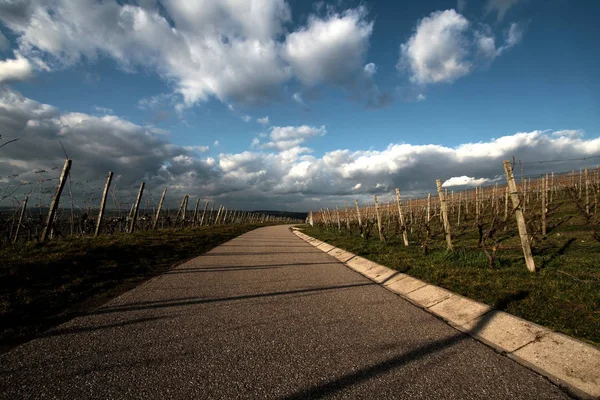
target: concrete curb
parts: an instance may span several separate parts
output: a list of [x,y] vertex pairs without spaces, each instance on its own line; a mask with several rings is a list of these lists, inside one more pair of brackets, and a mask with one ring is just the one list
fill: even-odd
[[313,238],[293,228],[294,234],[333,257],[348,267],[379,284],[410,302],[439,317],[455,328],[482,342],[508,357],[546,377],[572,394],[583,399],[600,399],[600,349],[594,346],[501,311],[494,310],[489,306],[383,266]]

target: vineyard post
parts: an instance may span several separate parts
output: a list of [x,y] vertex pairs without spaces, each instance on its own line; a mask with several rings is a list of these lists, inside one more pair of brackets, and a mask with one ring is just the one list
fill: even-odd
[[51,204],[48,215],[46,225],[42,232],[41,241],[43,242],[47,240],[53,223],[58,206],[61,194],[63,189],[72,164],[72,160],[68,159],[65,162],[59,181],[59,186],[58,184],[57,190]]
[[167,188],[165,188],[162,193],[157,210],[155,217],[152,230],[153,229],[154,231],[157,227],[161,210],[163,205],[164,200],[167,190]]
[[578,198],[581,199],[582,193],[582,168],[580,168],[579,175],[579,179],[578,194]]
[[443,220],[444,229],[446,234],[447,250],[452,251],[453,249],[452,241],[451,237],[450,224],[448,218],[446,200],[442,189],[441,182],[438,178],[436,182],[440,204],[440,209]]
[[196,204],[195,206],[195,210],[193,216],[193,220],[192,225],[194,228],[197,224],[198,214],[200,198],[197,198]]
[[377,221],[378,228],[379,238],[381,242],[385,242],[385,239],[382,232],[382,226],[380,214],[379,209],[379,205],[377,195],[374,196],[375,204],[375,210]]
[[182,212],[182,223],[183,227],[185,227],[185,223],[187,211],[188,203],[189,199],[189,195],[185,195],[184,200],[184,204]]
[[213,225],[218,225],[219,223],[219,218],[221,215],[221,208],[224,206],[219,206],[219,211],[217,211],[217,217],[216,215],[214,222],[213,220]]
[[504,168],[509,189],[510,195],[514,210],[522,246],[527,267],[530,272],[535,272],[536,268],[532,254],[525,220],[521,207],[519,196],[511,166],[509,160],[504,160]]
[[131,224],[129,229],[129,233],[133,233],[135,228],[136,218],[137,220],[138,211],[142,196],[145,184],[146,183],[142,182],[136,199],[136,203],[135,203],[131,220]]
[[509,193],[509,189],[508,184],[505,188],[505,207],[504,218],[504,222],[507,222],[508,218],[508,211]]
[[399,216],[403,239],[404,245],[406,247],[410,246],[409,245],[406,227],[404,221],[404,217],[402,211],[401,202],[401,198],[399,188],[395,188],[396,194],[396,199]]
[[341,231],[341,223],[340,219],[339,206],[336,206],[336,217],[337,221],[338,231]]
[[427,223],[428,225],[430,220],[431,222],[431,193],[427,193]]
[[461,216],[462,195],[462,191],[459,192],[458,201],[458,209],[457,226],[460,226]]
[[112,170],[108,175],[106,183],[104,189],[102,197],[98,216],[95,230],[94,237],[98,237],[99,234],[102,221],[104,215],[104,211],[107,198],[110,185],[112,180],[113,174]]
[[550,190],[550,203],[552,203],[554,199],[555,190],[554,179],[554,172],[551,173]]
[[348,212],[347,203],[345,202],[344,201],[345,219],[346,224],[346,228],[350,233],[350,224]]
[[499,214],[498,205],[498,183],[496,183],[494,189],[493,194],[494,200],[494,214],[497,216]]
[[359,227],[362,227],[362,223],[360,210],[359,206],[358,201],[359,200],[355,199],[355,205],[357,213],[357,216]]
[[205,204],[201,218],[200,222],[200,226],[203,226],[206,214],[207,208],[209,203],[208,199],[205,203]]
[[541,195],[541,201],[542,205],[541,214],[541,226],[542,236],[546,236],[546,225],[547,203],[547,193],[546,189],[547,183],[547,176],[542,175],[542,187],[543,189]]
[[26,196],[24,200],[22,208],[20,213],[18,222],[14,236],[13,241],[14,245],[17,241],[19,234],[20,228],[22,224],[23,217],[25,212],[28,200],[28,196]]
[[588,169],[589,168],[585,167],[585,204],[586,214],[589,218],[590,214],[590,210],[589,193],[589,184]]
[[308,222],[312,228],[314,226],[313,213],[311,210],[309,213],[309,218]]
[[177,213],[173,224],[174,228],[176,226],[180,216],[181,216],[185,202],[186,202],[187,195],[185,195],[184,198],[183,198]]
[[478,187],[475,187],[475,208],[476,213],[475,224],[478,225],[479,223],[480,204],[479,201],[479,191]]
[[526,206],[529,202],[529,193],[528,191],[531,184],[531,178],[529,178],[529,184],[527,179],[524,180],[523,189],[523,198],[524,200],[522,209],[524,213],[525,211]]

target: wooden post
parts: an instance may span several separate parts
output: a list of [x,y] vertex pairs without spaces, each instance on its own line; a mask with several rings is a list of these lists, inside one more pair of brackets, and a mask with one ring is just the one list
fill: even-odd
[[162,193],[159,203],[152,229],[154,230],[158,227],[157,226],[159,220],[159,217],[163,204],[167,189],[165,188]]
[[16,231],[13,238],[13,243],[14,245],[17,241],[19,234],[20,228],[22,224],[23,217],[25,212],[28,200],[28,196],[26,196],[24,200],[22,208],[19,217],[18,223],[16,229]]
[[475,224],[478,225],[479,223],[480,207],[479,192],[479,188],[477,187],[475,187],[475,214],[476,212],[475,220]]
[[409,247],[409,244],[407,236],[407,232],[404,220],[404,218],[401,205],[401,198],[399,188],[395,188],[396,194],[396,199],[399,216],[400,224],[402,231],[403,240],[405,247]]
[[379,205],[377,195],[374,196],[375,202],[375,209],[377,221],[378,226],[379,238],[381,242],[385,242],[385,239],[382,232],[382,226],[380,214],[379,209]]
[[547,193],[546,189],[547,185],[547,174],[546,176],[542,175],[542,187],[543,189],[541,195],[541,204],[542,202],[541,211],[541,227],[542,235],[546,236],[546,224],[547,202]]
[[203,225],[205,219],[205,216],[209,202],[210,201],[206,201],[205,204],[201,219],[200,224],[200,226],[204,226]]
[[219,205],[219,208],[213,224],[213,225],[217,225],[218,224],[220,215],[222,211],[222,206],[223,208],[222,204],[220,207]]
[[197,198],[197,199],[193,216],[193,220],[192,225],[194,227],[197,225],[198,213],[200,198]]
[[182,224],[185,228],[186,213],[187,215],[187,208],[189,199],[189,195],[185,195],[184,200],[184,204],[182,212]]
[[508,219],[508,211],[509,193],[509,189],[508,184],[505,188],[505,208],[504,217],[504,221],[505,223]]
[[360,210],[359,206],[358,201],[359,200],[355,199],[355,205],[357,213],[357,216],[359,227],[362,227],[362,223]]
[[509,189],[509,191],[514,210],[522,246],[527,267],[530,272],[535,272],[536,269],[530,246],[525,219],[521,209],[521,204],[510,162],[509,160],[504,160],[504,168]]
[[439,197],[440,201],[440,210],[442,215],[444,228],[446,235],[447,246],[447,250],[452,251],[453,249],[452,241],[451,236],[450,225],[447,212],[447,206],[446,201],[443,190],[442,191],[441,181],[438,179],[436,182]]
[[110,185],[112,180],[113,175],[113,171],[109,172],[108,176],[103,193],[102,197],[98,216],[95,230],[94,237],[98,237],[100,231],[102,220],[104,215],[104,211],[107,198]]
[[42,232],[41,241],[43,242],[47,240],[53,224],[58,206],[61,194],[63,189],[72,164],[72,160],[68,159],[65,162],[59,181],[58,187],[50,207],[47,219],[46,224]]
[[173,226],[175,227],[183,211],[183,208],[186,201],[187,195],[185,195],[184,198],[183,198],[177,213],[176,216],[175,221],[174,219]]
[[432,194],[428,193],[427,200],[427,222],[429,225],[430,221],[430,217],[431,203],[431,195]]
[[146,183],[142,182],[138,193],[135,205],[133,211],[130,228],[129,229],[129,233],[133,233],[135,229],[135,224],[137,219],[138,211],[145,184]]
[[459,192],[458,205],[458,213],[457,222],[457,226],[460,226],[461,218],[461,210],[462,196],[462,192]]
[[339,208],[340,207],[336,206],[336,215],[337,221],[338,231],[341,231],[341,224],[340,217]]
[[589,184],[588,169],[589,168],[585,167],[585,206],[586,214],[589,218],[590,214],[590,210],[589,191]]
[[[346,229],[350,232],[350,223],[348,211],[347,204],[348,203],[344,202],[345,218],[346,225]],[[311,219],[312,217],[312,211],[311,213]],[[311,225],[312,227],[312,224]]]

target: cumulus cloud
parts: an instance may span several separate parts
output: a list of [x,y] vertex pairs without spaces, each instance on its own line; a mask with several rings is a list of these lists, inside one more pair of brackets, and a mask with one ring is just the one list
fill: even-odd
[[269,118],[268,116],[264,116],[266,117],[259,118],[258,117],[256,121],[264,127],[268,126],[270,123]]
[[400,46],[400,57],[397,67],[400,71],[405,71],[409,73],[411,82],[421,85],[439,83],[450,83],[470,73],[480,64],[490,63],[495,58],[520,42],[524,33],[524,28],[516,23],[512,23],[506,32],[504,43],[497,49],[495,38],[489,26],[483,24],[475,25],[454,9],[442,11],[436,11],[419,21],[412,36]]
[[461,186],[474,187],[483,185],[492,182],[492,180],[487,178],[479,178],[469,177],[464,175],[459,177],[453,177],[445,181],[442,185],[442,187],[450,187]]
[[[176,108],[181,109],[214,97],[223,102],[261,103],[280,96],[281,84],[295,78],[307,85],[330,84],[354,90],[369,90],[370,86],[364,83],[357,86],[356,79],[367,82],[369,78],[364,68],[364,60],[374,23],[366,21],[366,10],[362,7],[337,13],[331,11],[324,19],[311,14],[306,26],[290,32],[287,27],[291,21],[291,8],[285,0],[209,0],[198,2],[179,0],[128,2],[85,0],[78,1],[58,0],[49,3],[41,0],[30,0],[21,2],[0,2],[0,21],[17,36],[17,41],[21,54],[41,69],[61,70],[82,62],[93,62],[101,57],[113,58],[125,71],[135,71],[141,68],[153,71],[171,84],[178,96]],[[158,99],[151,98],[140,102],[140,107],[147,108]]]
[[29,60],[22,56],[18,51],[14,53],[15,58],[12,59],[0,60],[0,83],[10,81],[17,81],[24,80],[30,78],[33,74],[33,67]]
[[[349,202],[356,198],[363,202],[371,199],[375,192],[391,199],[396,186],[408,197],[435,191],[435,179],[441,179],[447,187],[477,185],[503,179],[502,161],[514,157],[525,162],[575,159],[600,155],[600,137],[587,139],[582,131],[572,130],[521,132],[486,141],[450,147],[437,144],[413,145],[406,143],[393,143],[384,148],[364,150],[333,149],[321,155],[311,151],[309,141],[317,141],[328,132],[324,126],[273,126],[268,131],[268,146],[257,143],[247,151],[236,153],[222,153],[213,158],[206,155],[209,146],[179,146],[168,142],[165,135],[154,128],[141,126],[113,115],[96,116],[80,113],[65,113],[52,106],[34,101],[6,87],[0,90],[0,121],[3,127],[3,139],[20,138],[18,142],[2,148],[0,163],[0,192],[21,182],[34,182],[16,194],[25,196],[37,183],[36,170],[49,170],[62,165],[64,155],[59,141],[63,143],[73,161],[73,182],[98,181],[97,193],[109,170],[120,176],[117,186],[121,192],[131,191],[131,202],[140,181],[144,180],[148,186],[148,193],[158,197],[164,187],[169,187],[168,198],[171,205],[185,194],[211,199],[230,207],[305,210]],[[532,176],[545,172],[569,171],[585,165],[595,166],[597,157],[588,160],[525,164],[525,174]]]
[[309,86],[324,82],[329,82],[340,85],[348,85],[363,72],[364,59],[368,48],[369,39],[373,30],[373,23],[366,21],[366,10],[363,6],[359,8],[348,10],[341,14],[334,13],[323,19],[313,16],[309,18],[307,27],[287,35],[284,47],[283,58],[290,63],[292,70],[299,80]]
[[[283,127],[277,126],[270,128],[270,141],[264,144],[263,147],[281,150],[288,150],[296,148],[305,142],[309,138],[317,136],[323,136],[326,134],[326,130],[325,126],[317,127],[313,127],[304,125],[302,126],[287,126]],[[301,150],[305,151],[308,149],[303,149]]]

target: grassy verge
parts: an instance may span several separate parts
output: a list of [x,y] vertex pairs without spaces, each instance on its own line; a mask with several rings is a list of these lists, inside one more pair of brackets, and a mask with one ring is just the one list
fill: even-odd
[[362,239],[357,233],[305,226],[303,230],[306,234],[381,264],[479,301],[523,318],[600,346],[600,245],[582,235],[580,230],[572,234],[568,232],[554,233],[534,248],[534,257],[539,268],[538,273],[532,274],[526,270],[521,250],[517,244],[501,249],[497,254],[496,267],[491,270],[488,265],[488,259],[482,250],[476,246],[476,238],[468,233],[456,235],[454,252],[446,252],[442,239],[430,246],[428,254],[424,255],[421,247],[413,242],[408,249],[402,245],[399,235],[390,235],[385,244],[380,242],[375,234],[367,240]]
[[110,299],[169,269],[174,265],[199,255],[222,243],[257,227],[252,225],[235,225],[179,230],[165,230],[101,236],[95,239],[87,238],[75,238],[61,239],[42,244],[32,243],[0,249],[0,352],[29,339],[44,330],[98,306]]

